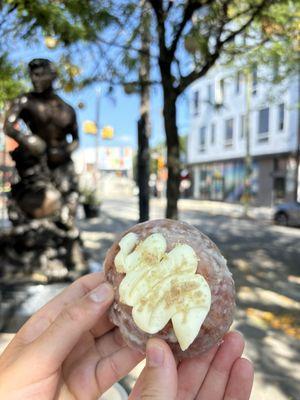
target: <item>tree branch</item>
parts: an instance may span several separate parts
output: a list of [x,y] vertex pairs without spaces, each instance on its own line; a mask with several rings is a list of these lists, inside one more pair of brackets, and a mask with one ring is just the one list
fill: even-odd
[[163,13],[163,4],[162,0],[148,0],[152,7],[156,15],[157,19],[159,19],[161,14]]
[[167,14],[173,6],[174,4],[174,0],[169,0],[168,5],[166,11]]
[[[3,13],[3,18],[0,23],[0,27],[5,23],[7,22],[7,18],[9,14],[10,14],[17,9],[18,6],[16,5],[14,5],[10,7],[7,11],[8,12]],[[0,11],[2,11],[1,9]]]
[[166,61],[167,57],[167,51],[165,33],[165,19],[162,0],[148,0],[148,1],[151,5],[155,14],[157,21],[157,27],[159,43],[160,56],[159,57],[161,60]]
[[200,3],[196,3],[192,1],[189,1],[186,6],[182,20],[176,32],[169,51],[172,56],[175,53],[179,39],[181,38],[181,35],[187,23],[191,18],[193,14],[197,9],[201,7]]
[[199,10],[201,8],[206,5],[208,5],[214,1],[212,0],[208,0],[204,2],[199,1],[189,0],[185,8],[182,20],[179,25],[171,45],[169,51],[172,56],[175,54],[179,40],[180,40],[182,33],[186,26],[186,25],[191,19],[195,11]]
[[178,74],[181,79],[182,76],[180,62],[177,57],[174,56],[174,61],[176,65],[178,70]]
[[[200,70],[193,70],[192,72],[185,76],[181,79],[176,91],[178,96],[179,95],[192,83],[206,74],[210,68],[214,65],[220,54],[216,51],[215,53],[211,55],[209,59]],[[220,52],[221,48],[219,48]]]
[[127,50],[137,52],[137,53],[146,55],[156,60],[158,59],[158,55],[150,54],[146,53],[143,49],[137,47],[131,46],[133,45],[122,44],[112,41],[107,40],[102,37],[99,37],[97,38],[99,42],[105,45],[123,49],[123,50]]
[[[178,86],[176,91],[178,95],[182,93],[189,85],[206,74],[208,70],[212,67],[220,56],[222,50],[224,45],[234,40],[235,37],[247,29],[258,15],[262,12],[265,6],[273,0],[263,0],[256,8],[252,14],[246,22],[240,28],[236,30],[231,32],[225,39],[221,40],[221,36],[224,31],[222,28],[219,32],[214,52],[210,54],[207,61],[200,70],[196,69],[192,71],[187,75],[181,78]],[[223,22],[220,27],[224,28],[225,24]]]
[[231,41],[238,35],[247,29],[258,15],[262,12],[264,8],[267,4],[272,2],[272,0],[263,0],[261,4],[259,5],[245,24],[241,26],[238,30],[234,31],[225,39],[221,42],[222,44],[222,46],[227,43]]
[[116,79],[110,78],[103,76],[93,76],[95,77],[90,77],[83,80],[79,82],[80,87],[85,86],[87,86],[91,84],[99,82],[103,83],[107,83],[113,86],[125,86],[139,88],[142,86],[158,85],[162,85],[160,80],[154,80],[140,81],[138,80],[128,81],[125,79]]

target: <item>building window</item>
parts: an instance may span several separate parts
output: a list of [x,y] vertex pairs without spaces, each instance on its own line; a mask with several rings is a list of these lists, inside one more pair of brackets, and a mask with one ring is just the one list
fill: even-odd
[[200,128],[199,145],[199,150],[200,152],[204,152],[205,151],[206,143],[206,127],[204,126]]
[[209,104],[213,104],[214,103],[213,100],[213,85],[211,84],[210,83],[207,87],[207,96],[208,102]]
[[226,80],[222,79],[221,80],[220,79],[216,85],[215,90],[215,100],[216,104],[221,105],[224,103],[225,93],[225,81]]
[[241,139],[245,138],[245,128],[246,116],[244,115],[242,115],[240,121],[240,137]]
[[286,178],[282,176],[275,176],[273,181],[273,185],[274,195],[276,200],[282,200],[285,198],[286,192]]
[[265,109],[260,110],[258,114],[258,140],[260,141],[264,141],[268,140],[269,126],[269,108],[265,108]]
[[252,70],[252,93],[254,96],[257,92],[258,76],[257,66],[254,66]]
[[195,91],[193,95],[193,101],[194,115],[197,115],[199,110],[198,111],[199,105],[199,92],[197,91]]
[[240,138],[243,139],[245,138],[248,132],[249,128],[249,117],[245,116],[247,115],[243,115],[241,116],[240,125]]
[[233,143],[233,118],[232,118],[225,121],[225,146],[227,147],[231,147]]
[[239,94],[241,89],[242,73],[243,72],[239,71],[236,73],[235,86],[235,90],[236,94]]
[[213,123],[211,125],[211,145],[214,145],[215,143],[215,137],[216,125],[217,124]]
[[285,112],[285,108],[283,103],[278,106],[278,127],[279,131],[283,131],[284,127]]

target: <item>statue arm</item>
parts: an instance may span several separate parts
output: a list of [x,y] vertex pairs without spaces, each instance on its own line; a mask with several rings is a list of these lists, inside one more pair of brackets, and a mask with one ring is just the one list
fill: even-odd
[[40,138],[35,135],[25,135],[21,130],[18,125],[18,119],[21,118],[22,120],[22,113],[25,109],[25,106],[28,100],[26,95],[21,96],[21,97],[14,100],[6,115],[4,126],[4,133],[15,140],[21,145],[25,146],[32,154],[36,155],[40,155],[44,153],[46,147],[46,143]]
[[[6,114],[4,125],[4,133],[15,140],[20,144],[25,144],[26,139],[25,139],[24,135],[18,127],[18,120],[20,117],[20,115],[24,108],[24,106],[20,98],[16,98],[12,103],[12,104]],[[27,99],[24,95],[23,97],[27,100]]]

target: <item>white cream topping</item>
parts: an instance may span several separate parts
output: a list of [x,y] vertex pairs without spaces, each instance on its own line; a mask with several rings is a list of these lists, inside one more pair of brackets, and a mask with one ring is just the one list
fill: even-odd
[[210,289],[204,277],[196,273],[198,263],[196,254],[192,247],[186,244],[178,244],[170,252],[166,253],[167,244],[163,234],[155,233],[149,236],[143,242],[138,242],[138,236],[133,233],[129,233],[119,242],[120,250],[115,259],[115,265],[118,272],[127,273],[119,286],[120,300],[123,303],[133,307],[132,312],[133,320],[140,329],[151,334],[159,332],[171,320],[175,334],[182,350],[186,350],[195,339],[209,311],[211,303],[211,294]]

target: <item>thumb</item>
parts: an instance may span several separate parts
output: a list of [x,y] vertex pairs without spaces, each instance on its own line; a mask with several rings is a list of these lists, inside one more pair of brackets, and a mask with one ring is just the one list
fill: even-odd
[[112,302],[114,295],[113,288],[106,282],[104,282],[80,299],[64,308],[53,323],[34,341],[26,347],[19,362],[22,363],[22,359],[28,363],[28,356],[33,361],[35,366],[38,366],[38,370],[40,375],[46,374],[60,367],[60,366],[84,333],[89,331],[97,322],[101,316],[105,314]]
[[159,339],[150,339],[147,344],[146,351],[146,367],[143,373],[141,385],[141,392],[139,398],[142,399],[165,400],[175,400],[177,393],[177,369],[175,359],[169,346],[163,341]]

